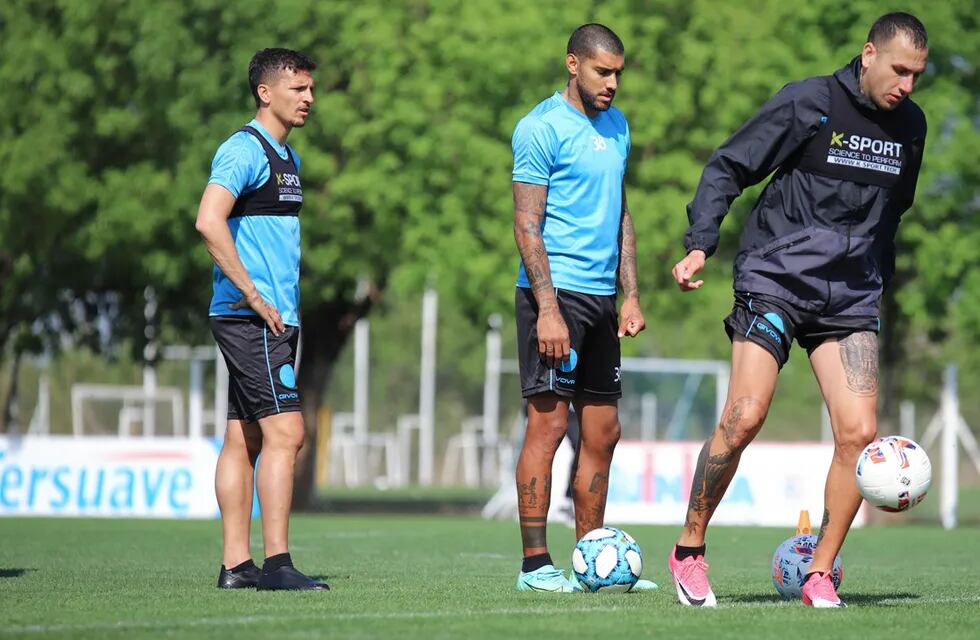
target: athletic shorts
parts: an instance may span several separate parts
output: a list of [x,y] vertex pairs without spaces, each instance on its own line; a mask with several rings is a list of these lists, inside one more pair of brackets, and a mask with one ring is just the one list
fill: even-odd
[[538,315],[537,303],[531,289],[518,287],[516,291],[516,311],[519,364],[523,398],[546,392],[552,392],[562,397],[587,400],[614,400],[621,397],[620,348],[615,295],[592,295],[561,289],[555,289],[560,311],[569,331],[570,343],[569,361],[558,368],[548,368],[539,355],[536,327]]
[[869,331],[877,334],[880,328],[879,318],[875,316],[825,316],[801,310],[780,299],[770,296],[736,291],[733,311],[724,321],[726,332],[731,340],[738,334],[768,350],[776,360],[780,369],[788,360],[793,339],[810,354],[822,343],[829,338],[843,338],[853,333]]
[[213,335],[225,359],[229,371],[228,398],[228,419],[254,422],[262,418],[279,413],[301,410],[295,372],[295,362],[299,331],[298,327],[286,326],[285,331],[278,336],[273,335],[264,321],[257,316],[210,316],[209,321]]

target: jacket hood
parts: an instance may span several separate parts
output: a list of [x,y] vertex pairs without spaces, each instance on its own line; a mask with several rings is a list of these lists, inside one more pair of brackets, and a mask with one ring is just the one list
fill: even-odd
[[856,56],[846,65],[834,73],[834,77],[838,80],[845,89],[853,98],[857,105],[863,108],[874,111],[878,111],[879,107],[867,96],[863,94],[860,88],[861,60],[861,56]]

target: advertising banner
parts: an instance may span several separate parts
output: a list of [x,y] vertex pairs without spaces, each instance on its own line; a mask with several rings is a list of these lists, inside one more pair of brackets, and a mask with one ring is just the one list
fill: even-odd
[[[818,528],[823,512],[824,485],[833,453],[833,445],[829,443],[787,443],[753,442],[742,454],[738,470],[712,519],[712,524],[752,525],[795,527],[801,509],[809,510],[814,528]],[[611,524],[684,524],[691,485],[702,442],[646,442],[624,441],[617,444],[610,475],[606,520]],[[863,526],[866,516],[863,505],[854,521],[854,526]]]
[[215,518],[219,514],[214,492],[214,473],[221,442],[215,439],[42,436],[12,437],[0,435],[0,515],[145,517],[150,518]]

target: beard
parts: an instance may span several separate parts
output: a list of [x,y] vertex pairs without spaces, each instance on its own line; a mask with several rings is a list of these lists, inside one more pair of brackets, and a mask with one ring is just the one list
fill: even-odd
[[599,94],[589,92],[576,81],[576,89],[582,104],[587,105],[597,111],[607,111],[611,105],[612,99],[607,103],[601,102],[599,99]]

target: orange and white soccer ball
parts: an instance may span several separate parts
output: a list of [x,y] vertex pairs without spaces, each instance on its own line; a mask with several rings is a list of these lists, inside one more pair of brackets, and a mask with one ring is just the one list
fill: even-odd
[[905,511],[919,503],[925,496],[931,485],[931,462],[922,447],[910,439],[898,436],[886,436],[878,439],[868,445],[859,456],[856,468],[857,482],[860,493],[868,502],[879,509],[889,512]]

